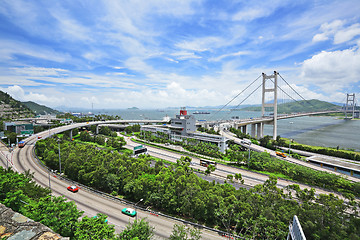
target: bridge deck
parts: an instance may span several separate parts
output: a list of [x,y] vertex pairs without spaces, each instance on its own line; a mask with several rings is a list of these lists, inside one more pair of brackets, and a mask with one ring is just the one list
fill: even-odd
[[347,162],[346,159],[340,160],[329,156],[319,155],[315,155],[306,159],[310,161],[310,162],[314,162],[327,165],[334,167],[341,168],[339,169],[351,170],[360,174],[360,162],[359,164],[350,162]]

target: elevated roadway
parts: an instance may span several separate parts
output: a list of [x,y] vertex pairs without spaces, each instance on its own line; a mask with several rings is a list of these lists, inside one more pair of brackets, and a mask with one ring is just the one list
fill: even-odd
[[[229,139],[234,140],[236,144],[242,145],[248,148],[251,150],[259,152],[268,152],[271,156],[288,161],[289,162],[304,166],[311,168],[315,170],[329,172],[327,173],[332,173],[338,175],[340,175],[354,182],[359,182],[360,178],[353,177],[333,170],[327,169],[317,165],[287,156],[286,158],[281,158],[277,156],[275,151],[265,148],[255,144],[251,144],[250,146],[243,144],[240,139],[235,136],[235,134],[231,133],[232,132],[221,130],[223,131],[220,131],[221,135],[222,135]],[[343,168],[346,168],[347,163],[342,163]],[[339,163],[337,164],[341,164],[341,162]]]
[[[48,171],[38,163],[37,159],[33,156],[33,149],[38,136],[45,138],[61,132],[90,125],[90,123],[78,123],[52,129],[30,137],[25,140],[27,143],[25,147],[20,149],[16,148],[11,154],[4,149],[2,149],[3,154],[0,155],[1,163],[4,167],[6,163],[4,155],[8,157],[13,168],[17,171],[22,173],[29,169],[34,175],[34,180],[39,184],[45,187],[49,187],[49,178],[52,191],[55,196],[63,196],[70,200],[74,200],[79,209],[89,216],[93,216],[100,212],[108,215],[109,223],[115,225],[116,232],[121,232],[129,222],[134,219],[120,213],[122,208],[131,206],[115,200],[107,198],[102,195],[89,190],[83,187],[78,193],[69,192],[66,188],[72,183],[58,177]],[[138,218],[147,218],[151,226],[155,227],[155,234],[157,238],[164,239],[169,238],[174,224],[179,222],[175,220],[161,216],[156,216],[147,211],[138,210]],[[241,173],[247,186],[252,186],[264,183],[268,178],[268,176],[219,164],[217,168],[211,175],[225,179],[228,174],[232,174]],[[149,151],[151,155],[174,162],[184,155],[148,146]],[[220,238],[218,233],[204,229],[202,231],[202,239],[209,240]],[[193,158],[192,168],[205,170],[204,167],[200,167],[200,158]],[[282,188],[288,185],[294,184],[294,182],[278,179],[278,187]],[[131,142],[130,138],[125,137],[129,148],[139,144]],[[331,193],[331,192],[315,187],[317,193]],[[311,187],[303,184],[299,184],[302,189]],[[92,125],[96,124],[105,123],[101,121],[99,122],[91,122]]]

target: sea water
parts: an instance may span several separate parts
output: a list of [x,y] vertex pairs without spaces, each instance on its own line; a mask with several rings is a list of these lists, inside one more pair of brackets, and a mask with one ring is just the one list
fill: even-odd
[[[336,117],[320,116],[309,116],[305,117],[301,117],[278,120],[278,130],[277,134],[282,137],[294,139],[294,141],[304,144],[326,147],[338,147],[342,149],[352,149],[360,152],[360,120],[343,120]],[[117,115],[126,120],[142,119],[159,120],[166,116],[173,117],[180,112],[178,109],[160,109],[158,110],[102,110],[94,111],[95,114],[100,114]],[[225,110],[221,111],[215,110],[207,110],[201,109],[199,110],[188,110],[188,114],[192,114],[196,111],[203,112],[209,112],[209,114],[193,114],[197,120],[223,120],[255,118],[260,116],[262,112],[246,111],[233,111]],[[264,125],[264,135],[273,135],[273,125]],[[250,127],[248,127],[248,131],[250,131]]]

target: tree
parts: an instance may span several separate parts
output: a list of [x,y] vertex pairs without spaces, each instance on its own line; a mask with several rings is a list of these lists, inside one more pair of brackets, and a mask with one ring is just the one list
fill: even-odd
[[74,230],[78,220],[78,218],[84,213],[78,210],[74,202],[69,202],[63,197],[46,196],[38,201],[32,201],[27,205],[24,206],[25,210],[24,211],[26,216],[45,225],[49,227],[56,232],[64,236],[72,236]]
[[89,131],[82,131],[80,134],[80,140],[86,142],[90,141],[91,139],[91,137],[89,133],[87,132]]
[[129,223],[124,231],[120,233],[119,238],[119,239],[124,240],[133,240],[136,236],[140,240],[147,240],[151,239],[154,234],[153,232],[154,228],[150,226],[148,222],[144,219],[140,219],[142,220],[136,220],[132,223]]
[[104,214],[99,213],[95,217],[91,218],[87,216],[83,217],[81,221],[77,223],[75,232],[74,233],[74,239],[80,239],[78,240],[87,239],[96,240],[111,239],[115,239],[115,236],[114,231],[115,233],[114,225],[108,225],[106,220],[107,216]]
[[169,239],[172,240],[197,240],[201,239],[201,233],[200,229],[187,227],[181,224],[175,224],[173,228],[172,233]]
[[205,174],[208,175],[212,174],[210,173],[216,170],[216,167],[212,165],[208,165],[206,171],[205,169]]

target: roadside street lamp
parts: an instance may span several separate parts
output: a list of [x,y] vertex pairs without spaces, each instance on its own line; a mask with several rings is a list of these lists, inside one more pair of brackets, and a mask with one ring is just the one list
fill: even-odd
[[143,199],[141,199],[133,206],[135,207],[136,217],[136,222],[137,220],[137,214],[138,216],[136,209],[137,211],[137,205],[138,203],[143,201]]
[[59,173],[61,176],[61,161],[60,148],[60,141],[59,139],[58,144],[59,150],[58,148],[59,152]]
[[51,170],[49,169],[48,168],[49,178],[49,188],[51,192],[51,179],[50,174]]

